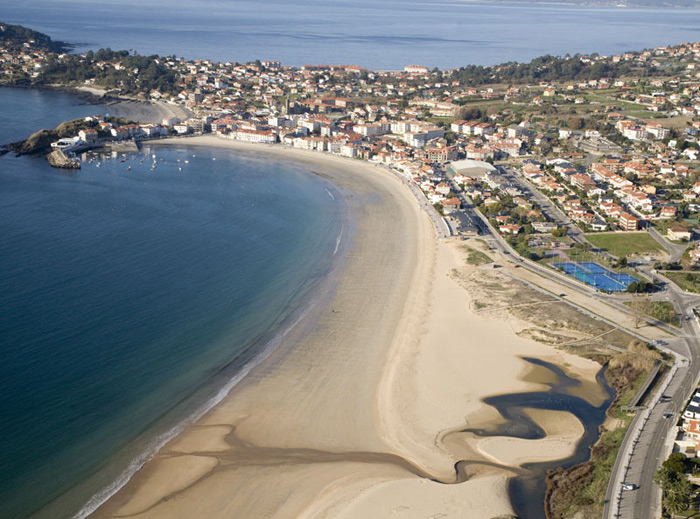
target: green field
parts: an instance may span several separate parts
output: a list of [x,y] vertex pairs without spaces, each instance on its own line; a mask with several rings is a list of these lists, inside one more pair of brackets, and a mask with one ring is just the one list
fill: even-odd
[[661,245],[657,242],[647,232],[621,232],[617,233],[589,233],[584,236],[592,245],[618,257],[627,256],[638,254],[661,252],[665,251]]

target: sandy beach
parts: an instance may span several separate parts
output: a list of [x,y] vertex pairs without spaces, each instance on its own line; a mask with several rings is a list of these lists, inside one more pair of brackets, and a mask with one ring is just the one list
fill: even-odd
[[[507,495],[507,480],[522,463],[564,458],[573,452],[583,426],[569,413],[532,410],[529,414],[549,435],[542,441],[454,434],[466,427],[486,427],[503,421],[497,411],[481,400],[492,395],[546,389],[545,383],[527,375],[533,371],[523,356],[541,358],[565,368],[568,374],[591,383],[600,365],[519,335],[524,325],[504,314],[496,318],[473,311],[473,296],[453,273],[479,277],[484,270],[466,265],[462,241],[437,239],[431,222],[406,186],[386,169],[320,153],[241,143],[208,136],[170,140],[171,145],[218,147],[297,162],[342,187],[354,224],[350,247],[326,303],[313,320],[303,323],[285,339],[286,343],[258,366],[217,406],[167,445],[92,517],[187,518],[271,518],[460,517],[479,519],[514,514]],[[456,462],[465,462],[465,477],[456,477]],[[591,400],[600,400],[592,389]]]
[[109,100],[104,103],[108,110],[110,115],[142,123],[161,123],[164,118],[174,116],[184,120],[190,117],[190,113],[185,108],[172,104],[121,97],[115,98],[109,96],[105,90],[93,87],[82,86],[75,89],[88,93],[99,98],[105,97],[107,94]]

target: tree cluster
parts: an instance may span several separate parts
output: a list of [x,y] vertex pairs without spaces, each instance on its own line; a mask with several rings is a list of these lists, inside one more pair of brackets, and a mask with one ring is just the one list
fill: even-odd
[[658,75],[659,71],[654,67],[639,68],[628,62],[595,61],[591,63],[581,61],[581,56],[562,57],[546,55],[534,59],[529,63],[523,63],[511,62],[494,66],[483,66],[471,65],[454,70],[450,78],[471,85],[480,85],[498,83],[532,83],[542,81],[579,81],[635,75],[640,76]]
[[689,462],[685,455],[681,453],[673,453],[668,458],[654,476],[654,481],[660,486],[663,491],[663,508],[665,513],[671,515],[679,514],[689,509],[692,502],[693,490],[693,486],[687,478],[685,473],[689,468]]
[[[77,55],[69,55],[60,60],[55,57],[50,58],[48,62],[37,79],[37,82],[47,84],[58,83],[62,84],[83,83],[87,80],[94,80],[95,84],[99,85],[108,89],[119,89],[122,94],[135,94],[156,90],[162,93],[174,93],[178,90],[176,85],[178,80],[177,74],[159,62],[157,56],[150,56],[130,55],[128,51],[113,51],[109,48],[100,50],[94,53],[90,51],[84,57]],[[113,65],[118,64],[118,68]]]
[[47,35],[19,25],[15,25],[0,23],[0,43],[10,48],[18,48],[28,43],[32,48],[49,52],[61,53],[69,50],[69,46],[67,43],[53,40]]

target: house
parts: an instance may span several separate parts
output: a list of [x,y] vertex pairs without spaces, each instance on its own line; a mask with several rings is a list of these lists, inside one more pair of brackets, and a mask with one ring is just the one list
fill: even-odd
[[667,219],[676,217],[677,209],[676,207],[671,205],[669,205],[661,207],[658,217],[660,219]]
[[700,440],[700,420],[690,419],[684,419],[682,428],[688,438],[694,441]]
[[511,234],[515,235],[519,233],[520,232],[522,228],[520,225],[514,224],[508,224],[504,225],[500,225],[499,227],[499,231],[503,234]]
[[450,188],[448,184],[444,182],[440,182],[435,188],[435,191],[440,194],[444,196],[448,195],[450,191]]
[[129,132],[127,128],[125,127],[119,127],[117,128],[112,128],[110,131],[112,136],[116,139],[120,140],[125,139],[129,137]]
[[696,390],[689,404],[683,414],[684,418],[692,420],[700,420],[700,390]]
[[534,231],[540,233],[549,233],[558,228],[557,224],[553,222],[533,222],[532,225]]
[[81,140],[85,142],[92,142],[98,139],[98,132],[94,129],[86,129],[78,131],[78,135]]
[[684,227],[680,226],[673,226],[667,230],[667,235],[670,240],[679,241],[689,241],[692,237],[692,231]]
[[448,214],[453,212],[461,208],[461,204],[460,200],[456,197],[452,197],[447,199],[442,202],[444,212]]

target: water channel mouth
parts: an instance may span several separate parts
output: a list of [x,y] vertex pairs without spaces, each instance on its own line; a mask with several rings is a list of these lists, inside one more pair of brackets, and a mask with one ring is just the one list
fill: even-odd
[[605,368],[601,369],[596,376],[597,382],[608,397],[597,407],[576,394],[575,390],[581,386],[581,382],[569,376],[557,365],[535,358],[523,357],[537,372],[546,374],[548,390],[499,395],[484,399],[485,403],[496,408],[505,421],[496,427],[488,429],[469,429],[463,430],[482,437],[502,436],[530,440],[544,439],[547,433],[527,414],[526,409],[533,409],[570,412],[580,421],[584,429],[584,434],[577,444],[574,452],[570,457],[549,462],[533,463],[522,465],[524,470],[509,480],[509,493],[512,505],[519,519],[545,519],[544,505],[547,471],[561,467],[565,469],[588,460],[590,456],[590,448],[599,438],[599,429],[606,417],[606,411],[615,397],[615,391],[608,384],[605,378]]

